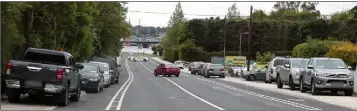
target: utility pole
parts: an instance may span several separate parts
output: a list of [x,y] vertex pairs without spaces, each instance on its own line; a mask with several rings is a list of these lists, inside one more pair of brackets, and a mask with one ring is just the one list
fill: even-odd
[[223,29],[224,33],[224,68],[226,64],[226,31],[227,19],[229,18],[225,17],[224,31]]
[[250,9],[249,25],[248,26],[249,30],[248,43],[248,58],[247,56],[248,60],[247,67],[247,71],[250,71],[250,66],[251,52],[251,34],[252,36],[251,31],[252,16],[253,7],[252,5],[250,8]]

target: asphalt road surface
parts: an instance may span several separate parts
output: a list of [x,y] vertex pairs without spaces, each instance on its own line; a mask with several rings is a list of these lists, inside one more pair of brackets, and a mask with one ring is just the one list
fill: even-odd
[[299,110],[313,110],[336,111],[351,111],[351,109],[344,108],[316,101],[303,99],[271,92],[258,89],[235,83],[224,81],[219,78],[205,78],[201,76],[183,73],[178,77],[173,76],[169,77],[164,77],[160,76],[156,77],[152,74],[154,69],[159,63],[156,61],[150,60],[147,62],[136,62],[128,61],[126,52],[123,59],[121,59],[121,71],[119,84],[113,85],[102,92],[97,94],[87,93],[82,96],[79,102],[72,102],[66,107],[57,107],[53,110],[263,110],[276,111]]

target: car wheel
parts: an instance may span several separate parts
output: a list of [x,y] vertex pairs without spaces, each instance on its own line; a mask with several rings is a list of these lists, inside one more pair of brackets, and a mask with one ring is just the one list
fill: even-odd
[[295,86],[296,87],[291,76],[289,76],[289,84],[290,90],[295,90]]
[[353,94],[353,90],[346,90],[348,91],[344,91],[346,97],[347,96],[352,96]]
[[299,83],[300,87],[299,85],[300,92],[305,93],[307,90],[304,85],[303,79],[304,78],[300,77],[300,82]]
[[7,88],[6,94],[7,92],[8,99],[10,103],[18,103],[20,101],[20,97],[21,93],[20,95],[20,90],[16,89],[9,88],[8,90]]
[[283,88],[283,85],[281,81],[280,75],[278,75],[277,78],[276,85],[277,83],[277,88]]
[[102,85],[100,88],[100,91],[104,91],[102,90],[104,89]]
[[248,77],[248,81],[255,81],[255,76],[253,75],[249,75]]
[[100,88],[99,85],[94,89],[94,93],[99,93],[100,92]]
[[191,74],[194,74],[193,70],[192,72],[191,70]]
[[[267,77],[266,75],[265,83],[269,83],[270,85],[272,83],[271,78],[271,76],[269,74]],[[269,78],[268,79],[268,77],[269,77]]]
[[225,78],[225,76],[220,77],[223,78]]
[[312,83],[311,87],[311,91],[312,95],[317,95],[318,93],[318,91],[316,87],[315,88],[315,83]]
[[176,77],[179,77],[179,75],[176,75]]
[[118,84],[119,82],[119,80],[115,80],[115,83]]
[[81,93],[81,90],[82,89],[78,88],[75,95],[71,95],[70,100],[75,102],[79,101]]
[[61,106],[67,106],[69,102],[69,98],[68,100],[69,96],[68,88],[67,87],[64,91],[57,95],[58,105]]

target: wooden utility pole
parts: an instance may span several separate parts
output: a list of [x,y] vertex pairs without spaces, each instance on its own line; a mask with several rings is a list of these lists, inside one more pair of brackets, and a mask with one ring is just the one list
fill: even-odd
[[251,37],[252,33],[251,35],[251,30],[252,16],[253,6],[251,6],[250,9],[249,23],[248,27],[249,29],[248,44],[248,55],[247,60],[248,58],[247,67],[247,71],[250,71],[250,62],[252,54],[251,53]]

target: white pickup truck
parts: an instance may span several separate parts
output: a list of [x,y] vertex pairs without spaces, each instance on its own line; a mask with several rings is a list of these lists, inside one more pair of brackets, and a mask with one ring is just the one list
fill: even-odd
[[299,86],[300,76],[300,71],[303,67],[304,65],[305,67],[309,60],[310,59],[300,58],[286,58],[284,61],[283,65],[277,67],[277,79],[276,83],[278,88],[282,88],[284,84],[289,86],[291,90],[295,90],[296,87]]

